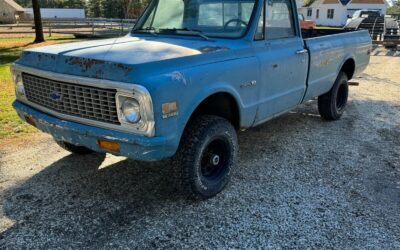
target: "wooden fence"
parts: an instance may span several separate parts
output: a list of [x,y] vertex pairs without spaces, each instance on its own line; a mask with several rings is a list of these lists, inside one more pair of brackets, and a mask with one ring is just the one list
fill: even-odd
[[[44,32],[51,36],[54,34],[71,34],[77,36],[108,37],[121,36],[127,34],[133,27],[136,21],[133,19],[116,19],[94,18],[88,18],[84,19],[43,19],[43,28]],[[27,34],[34,33],[35,26],[33,22],[19,22],[21,23],[10,25],[0,25],[0,34]]]

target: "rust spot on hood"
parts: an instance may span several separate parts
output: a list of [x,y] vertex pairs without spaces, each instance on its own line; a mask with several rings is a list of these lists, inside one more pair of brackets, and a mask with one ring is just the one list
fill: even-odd
[[98,69],[95,71],[94,78],[100,78],[98,79],[103,78],[104,74],[103,70],[102,69]]
[[114,65],[117,67],[116,68],[123,71],[125,75],[126,76],[133,71],[134,68],[131,66],[119,63]]
[[227,47],[215,46],[203,46],[205,47],[200,47],[198,50],[204,53],[208,53],[222,51],[228,51],[231,49]]
[[81,67],[82,71],[85,71],[91,68],[95,65],[101,65],[106,63],[106,62],[101,60],[84,58],[75,57],[66,60],[68,64],[73,65],[77,65]]

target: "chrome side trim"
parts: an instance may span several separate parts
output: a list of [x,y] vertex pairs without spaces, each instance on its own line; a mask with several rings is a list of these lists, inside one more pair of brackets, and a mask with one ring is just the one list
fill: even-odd
[[100,88],[117,90],[117,96],[122,93],[134,96],[140,103],[143,114],[146,119],[144,127],[138,129],[133,126],[116,125],[92,120],[64,114],[57,112],[23,99],[17,97],[17,100],[38,110],[61,119],[93,126],[108,129],[151,137],[155,137],[155,125],[152,99],[147,89],[139,85],[120,82],[116,82],[107,80],[82,77],[68,75],[50,72],[36,69],[20,65],[13,63],[11,67],[12,72],[26,73],[34,75],[56,81],[60,81],[70,83],[81,85],[85,85]]

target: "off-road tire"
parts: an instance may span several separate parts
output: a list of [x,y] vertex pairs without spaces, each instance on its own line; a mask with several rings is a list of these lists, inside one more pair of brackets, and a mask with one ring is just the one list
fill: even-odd
[[74,154],[81,155],[86,155],[94,153],[95,152],[90,149],[82,146],[78,146],[62,141],[57,141],[56,139],[56,143],[62,148]]
[[222,191],[229,182],[236,160],[238,153],[238,143],[236,131],[229,121],[218,116],[204,115],[195,118],[190,121],[183,135],[179,149],[174,162],[180,166],[180,177],[184,191],[191,198],[195,200],[204,200],[213,197]]
[[318,107],[320,115],[323,119],[331,121],[340,119],[347,105],[348,98],[349,92],[348,77],[344,72],[340,72],[332,88],[327,94],[321,95],[318,99]]

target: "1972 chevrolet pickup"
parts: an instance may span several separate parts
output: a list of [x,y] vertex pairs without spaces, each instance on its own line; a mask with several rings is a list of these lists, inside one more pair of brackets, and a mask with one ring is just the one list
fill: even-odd
[[119,38],[49,46],[26,50],[11,68],[17,99],[13,105],[21,118],[42,131],[51,134],[59,145],[72,153],[81,154],[96,152],[107,152],[138,160],[153,161],[173,157],[180,165],[182,182],[189,195],[197,199],[206,199],[214,196],[223,190],[229,181],[238,153],[237,130],[256,126],[282,114],[311,99],[318,97],[319,112],[325,120],[335,120],[340,118],[346,106],[348,95],[348,81],[367,67],[370,59],[371,40],[368,31],[318,30],[300,30],[295,0],[153,0],[128,36]]

